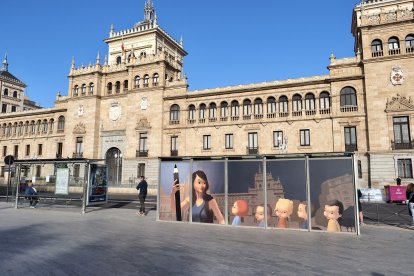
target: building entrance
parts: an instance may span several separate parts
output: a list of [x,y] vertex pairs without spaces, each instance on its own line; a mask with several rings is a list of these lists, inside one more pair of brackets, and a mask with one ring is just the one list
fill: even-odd
[[109,186],[115,187],[117,186],[121,186],[122,182],[122,152],[118,148],[114,147],[108,150],[105,157],[107,168],[108,166],[108,182]]

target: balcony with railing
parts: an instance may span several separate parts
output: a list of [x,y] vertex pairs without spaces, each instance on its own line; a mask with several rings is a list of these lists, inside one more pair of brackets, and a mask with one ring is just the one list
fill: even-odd
[[372,57],[376,58],[377,57],[382,57],[383,56],[383,52],[381,49],[380,51],[372,52]]
[[239,116],[231,116],[231,121],[235,121],[239,120]]
[[175,125],[180,123],[180,121],[178,120],[170,120],[170,125]]
[[254,119],[262,119],[263,118],[263,114],[254,114]]
[[307,116],[311,116],[316,114],[316,110],[312,109],[314,110],[306,110],[305,113]]
[[293,111],[292,113],[292,117],[293,116],[295,117],[302,116],[302,111]]
[[282,118],[290,116],[289,115],[289,113],[287,112],[279,112],[279,117],[283,117]]
[[267,116],[267,118],[276,118],[277,117],[277,113],[268,113]]
[[319,110],[319,114],[326,115],[326,114],[330,114],[331,113],[330,108],[323,108],[325,109],[321,109]]
[[392,150],[410,149],[414,149],[414,140],[410,141],[405,141],[407,142],[399,141],[397,142],[391,141],[391,146]]
[[74,152],[72,156],[72,158],[83,158],[83,152]]
[[349,145],[345,145],[345,151],[348,152],[354,152],[358,151],[357,145],[355,144],[347,144]]
[[188,124],[193,124],[197,121],[194,119],[189,119],[187,120]]
[[217,120],[217,118],[215,117],[211,117],[210,119],[209,117],[209,122],[216,122]]
[[410,46],[412,47],[406,47],[406,53],[414,53],[414,46]]
[[250,115],[243,115],[243,120],[250,120],[252,116]]
[[390,49],[389,51],[389,55],[396,55],[401,53],[401,52],[400,48],[396,48],[398,49]]
[[148,157],[148,150],[143,150],[139,149],[141,150],[136,150],[136,157]]
[[199,121],[199,123],[205,123],[206,121],[206,119],[205,118],[201,118],[197,121]]
[[220,117],[220,121],[223,122],[224,122],[228,121],[228,117]]
[[340,109],[341,112],[357,112],[358,110],[358,106],[353,106],[347,105],[349,106],[341,106]]
[[259,152],[259,148],[257,147],[247,147],[246,149],[246,153],[249,155],[257,155]]

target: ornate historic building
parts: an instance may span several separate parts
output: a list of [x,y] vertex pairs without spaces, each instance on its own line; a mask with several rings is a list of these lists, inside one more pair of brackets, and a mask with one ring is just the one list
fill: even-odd
[[[102,65],[99,53],[94,65],[76,67],[73,60],[68,78],[69,88],[66,96],[57,95],[55,107],[0,116],[0,139],[3,155],[10,154],[12,149],[21,148],[16,158],[27,159],[34,155],[38,158],[75,157],[106,159],[109,169],[110,187],[131,187],[138,175],[145,174],[154,189],[158,185],[159,157],[178,156],[232,156],[354,152],[356,157],[357,182],[361,186],[381,187],[391,183],[399,176],[405,183],[413,181],[412,164],[414,159],[413,140],[414,105],[410,97],[413,93],[414,81],[414,21],[412,0],[378,0],[361,2],[353,9],[352,32],[355,38],[354,57],[338,59],[331,54],[328,75],[193,91],[188,91],[187,80],[183,72],[183,59],[187,54],[181,42],[175,40],[159,26],[152,2],[146,1],[143,21],[126,30],[116,31],[111,27],[107,40],[108,52]],[[46,175],[54,172],[44,171],[38,175]]]

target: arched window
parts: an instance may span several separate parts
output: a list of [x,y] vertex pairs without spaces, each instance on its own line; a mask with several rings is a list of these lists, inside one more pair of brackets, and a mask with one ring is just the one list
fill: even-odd
[[65,118],[64,116],[60,116],[58,119],[58,124],[57,131],[59,132],[63,132],[65,127]]
[[149,75],[145,75],[144,78],[144,85],[143,83],[144,87],[148,87],[149,85]]
[[273,97],[268,97],[267,100],[267,112],[268,116],[270,114],[275,114],[276,112],[276,99]]
[[8,89],[6,88],[5,87],[3,95],[6,96],[8,96]]
[[292,111],[295,112],[301,112],[302,110],[302,96],[298,94],[295,94],[292,99]]
[[203,102],[202,104],[200,104],[199,114],[199,118],[200,120],[204,120],[206,117],[206,106]]
[[238,120],[239,114],[239,105],[238,101],[235,100],[231,102],[231,115],[232,119],[236,119],[237,118]]
[[85,95],[86,91],[86,84],[82,84],[81,91],[82,95]]
[[16,136],[17,135],[18,125],[19,124],[15,123],[13,125],[13,135]]
[[378,57],[383,56],[383,50],[382,41],[378,39],[374,40],[373,40],[371,44],[372,57]]
[[262,99],[258,98],[257,97],[254,101],[254,113],[255,117],[260,116],[264,115],[263,114],[263,103]]
[[400,54],[400,48],[399,39],[396,37],[391,37],[388,41],[389,55],[391,55]]
[[30,125],[29,121],[26,121],[25,124],[24,129],[24,133],[27,134],[29,133],[29,123]]
[[140,76],[135,76],[134,81],[134,86],[135,88],[139,88],[140,86]]
[[18,131],[18,135],[21,136],[23,135],[24,127],[22,126],[24,126],[23,122],[19,122]]
[[180,108],[177,104],[173,104],[170,109],[170,121],[174,123],[175,123],[179,122],[180,112]]
[[283,117],[287,115],[288,111],[288,100],[287,96],[282,96],[280,97],[279,98],[279,112],[281,117]]
[[46,119],[44,120],[43,121],[43,125],[42,130],[45,134],[47,132],[48,128],[48,123]]
[[330,100],[330,95],[329,93],[324,91],[320,93],[319,101],[320,107],[319,107],[321,111],[324,110],[330,109],[331,105]]
[[18,98],[18,92],[16,91],[13,92],[13,97],[16,98]]
[[94,83],[91,82],[89,85],[89,94],[93,94],[94,92]]
[[116,93],[120,93],[121,84],[120,81],[117,81],[115,84],[115,91]]
[[307,93],[305,96],[305,110],[308,111],[315,110],[315,97],[313,93]]
[[54,129],[54,119],[50,119],[49,124],[49,132],[52,133]]
[[124,92],[128,90],[128,80],[125,80],[123,83],[123,90]]
[[353,106],[357,106],[357,102],[356,93],[355,89],[351,87],[346,87],[342,89],[340,93],[340,106],[342,107]]
[[36,128],[38,134],[39,133],[41,132],[41,120],[38,120],[36,124]]
[[210,103],[209,108],[209,118],[210,120],[214,120],[216,118],[217,114],[217,107],[215,103],[213,102],[214,103]]
[[196,109],[194,105],[190,105],[188,109],[189,110],[188,113],[188,119],[191,121],[189,122],[194,122],[195,118]]
[[74,95],[77,96],[79,92],[79,87],[80,86],[76,85],[74,87]]
[[113,86],[111,82],[109,82],[107,86],[107,88],[108,94],[112,94],[112,92]]
[[35,133],[36,125],[35,126],[35,121],[31,121],[30,126],[30,130],[31,134],[34,134]]
[[122,60],[121,56],[117,56],[116,61],[116,63],[117,65],[121,64]]
[[155,73],[153,76],[153,86],[158,86],[159,77],[158,73]]
[[12,125],[10,122],[7,126],[6,133],[7,136],[10,136],[12,133]]
[[1,134],[2,136],[6,135],[6,131],[7,125],[5,124],[2,125]]
[[251,103],[250,99],[245,99],[243,102],[243,116],[250,116],[251,114]]
[[414,35],[412,34],[408,35],[405,39],[406,51],[408,53],[413,53],[414,51]]
[[220,108],[220,117],[222,118],[226,118],[228,115],[228,103],[224,101],[222,103],[221,101]]

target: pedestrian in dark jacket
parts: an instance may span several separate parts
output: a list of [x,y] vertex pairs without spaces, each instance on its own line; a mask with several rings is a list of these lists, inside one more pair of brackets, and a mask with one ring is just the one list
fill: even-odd
[[37,191],[36,190],[33,186],[33,183],[30,182],[28,185],[28,186],[25,191],[25,194],[29,200],[30,204],[30,208],[36,208],[36,204],[38,203]]
[[146,181],[144,176],[141,176],[140,178],[141,180],[137,186],[136,189],[139,190],[139,194],[138,195],[140,202],[140,209],[138,213],[137,211],[137,215],[145,216],[146,215],[145,210],[145,201],[147,193],[147,189],[148,185]]

